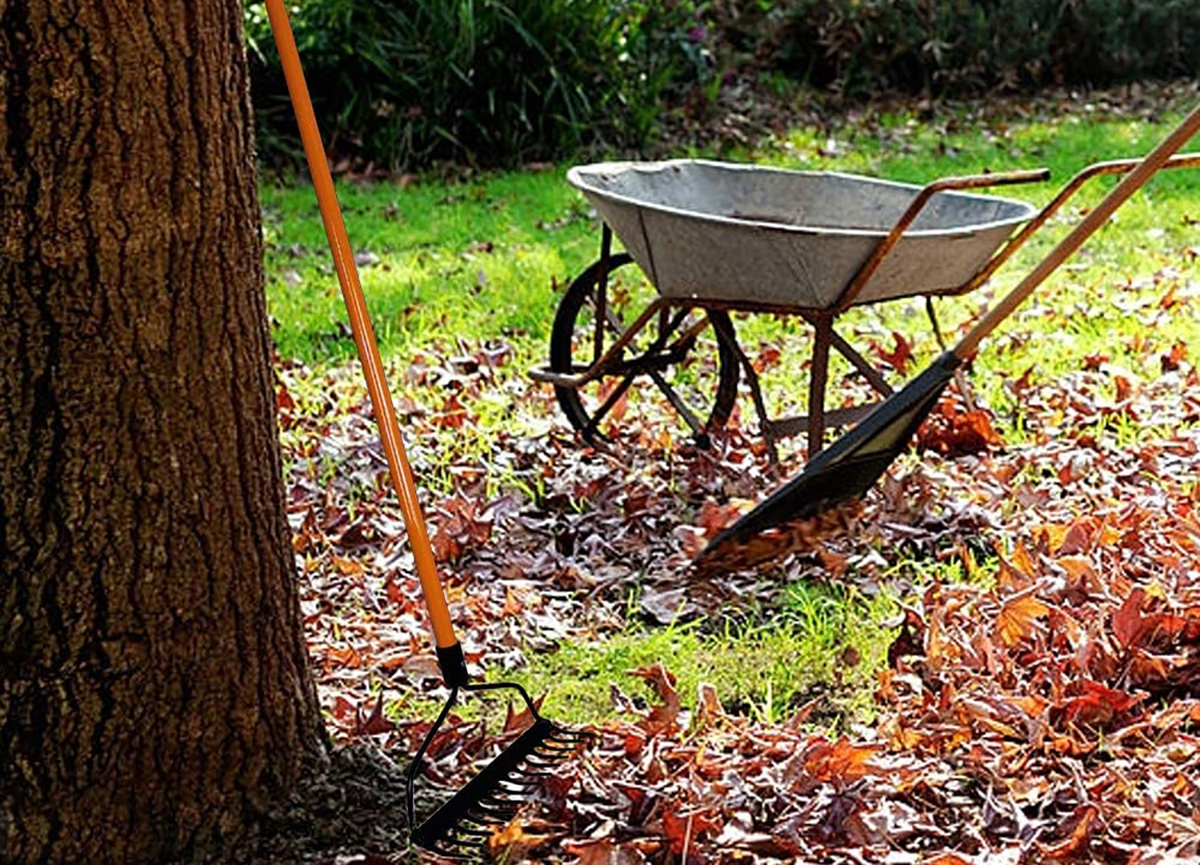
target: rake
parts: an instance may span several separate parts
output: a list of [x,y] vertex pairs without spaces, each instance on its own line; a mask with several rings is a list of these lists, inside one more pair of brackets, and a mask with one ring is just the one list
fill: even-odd
[[[692,563],[702,571],[734,555],[740,546],[763,531],[797,519],[807,518],[866,492],[907,445],[959,367],[974,356],[981,341],[1003,322],[1032,292],[1110,218],[1113,213],[1172,157],[1200,128],[1200,104],[1143,160],[1102,163],[1085,169],[1022,235],[1012,242],[1017,243],[1043,223],[1046,216],[1085,179],[1100,174],[1127,174],[1092,211],[1007,295],[988,312],[953,348],[947,351],[917,377],[877,407],[856,426],[811,459],[798,475],[712,539]],[[1178,166],[1197,164],[1195,154],[1176,159]]]
[[[265,0],[319,206],[392,479],[403,514],[433,632],[439,667],[451,694],[421,744],[407,772],[406,807],[413,844],[450,858],[468,858],[485,845],[496,827],[513,820],[525,797],[560,763],[571,757],[589,738],[586,733],[570,731],[540,716],[528,694],[518,683],[471,683],[462,648],[455,634],[402,440],[358,275],[283,0]],[[424,756],[462,691],[472,692],[515,689],[534,721],[514,742],[419,826],[415,826],[414,785]]]

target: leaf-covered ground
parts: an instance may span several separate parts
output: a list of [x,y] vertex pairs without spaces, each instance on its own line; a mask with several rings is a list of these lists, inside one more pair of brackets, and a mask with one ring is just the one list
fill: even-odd
[[[750,862],[914,863],[1185,862],[1200,858],[1200,294],[1194,221],[1200,208],[1183,198],[1164,225],[1144,225],[1118,260],[1089,252],[986,343],[972,377],[982,408],[970,415],[953,392],[923,431],[918,443],[862,502],[770,536],[770,562],[727,561],[719,571],[697,574],[687,564],[705,540],[803,463],[792,451],[773,475],[747,399],[711,450],[696,449],[664,405],[642,399],[614,419],[607,447],[585,448],[562,420],[551,392],[522,375],[529,350],[521,335],[435,339],[389,364],[398,409],[456,624],[473,670],[491,680],[515,678],[545,697],[547,714],[589,726],[596,741],[545,787],[531,808],[490,842],[495,857],[587,863]],[[337,741],[375,746],[406,764],[443,696],[401,521],[356,367],[281,361],[279,399],[306,626],[323,702]],[[524,720],[500,703],[468,702],[435,741],[421,787],[427,807],[511,739]],[[898,381],[915,374],[933,349],[912,334],[915,318],[885,318],[871,310],[847,329]],[[741,320],[763,374],[796,375],[782,359],[804,355],[801,329]],[[769,656],[788,628],[815,634],[830,632],[822,658]],[[660,656],[612,650],[598,673],[570,653],[650,639]],[[802,618],[797,604],[814,588],[847,604]],[[862,383],[839,373],[829,402],[862,394]],[[398,855],[388,838],[371,837],[359,849]],[[1095,242],[1119,237],[1120,222]]]
[[[487,466],[460,466],[465,485],[427,507],[468,658],[493,676],[526,663],[527,654],[621,628],[627,584],[640,581],[643,608],[708,614],[771,593],[804,570],[819,579],[863,581],[889,569],[872,535],[905,554],[958,558],[969,580],[925,586],[908,605],[875,686],[878,722],[837,740],[805,732],[806,706],[783,725],[756,724],[727,710],[713,687],[688,696],[695,709],[684,711],[666,666],[631,671],[654,684],[655,706],[640,709],[615,684],[612,698],[626,716],[599,728],[600,740],[546,795],[541,808],[502,838],[524,852],[607,861],[714,861],[806,857],[813,861],[1065,861],[1093,854],[1099,862],[1187,861],[1200,837],[1200,591],[1196,580],[1200,551],[1200,379],[1186,359],[1153,380],[1135,383],[1085,357],[1082,370],[1024,394],[1028,424],[1043,429],[1036,443],[947,460],[930,451],[905,461],[862,506],[823,526],[795,531],[793,563],[768,571],[693,578],[684,564],[694,535],[715,531],[704,507],[768,484],[748,437],[736,430],[713,455],[684,445],[669,451],[653,428],[630,431],[614,447],[621,457],[581,449],[562,428],[538,438],[499,440],[489,460],[544,480],[539,500],[513,491],[481,496]],[[306,558],[305,608],[314,660],[337,733],[409,754],[428,727],[399,703],[380,711],[396,690],[417,702],[440,696],[401,527],[382,485],[383,461],[362,404],[312,435],[307,446],[351,455],[356,468],[323,487],[298,478],[291,495],[298,551]],[[491,722],[459,720],[435,741],[432,779],[455,783],[506,736],[502,713]],[[1111,433],[1088,432],[1103,415],[1149,420],[1173,433],[1128,446]],[[422,425],[456,422],[452,413],[409,414],[407,428],[417,466],[422,465]],[[347,508],[346,483],[361,486],[361,499]],[[485,387],[482,363],[469,378]]]

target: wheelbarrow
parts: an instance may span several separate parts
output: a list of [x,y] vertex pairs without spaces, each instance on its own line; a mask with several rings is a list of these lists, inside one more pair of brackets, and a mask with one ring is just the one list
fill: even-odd
[[[1047,168],[937,179],[924,187],[835,172],[794,170],[702,160],[673,160],[661,162],[612,162],[572,167],[566,177],[594,206],[602,219],[600,257],[570,284],[558,306],[551,336],[549,364],[530,371],[533,379],[551,384],[570,423],[591,441],[639,377],[650,379],[701,442],[729,419],[744,375],[773,462],[777,440],[806,431],[809,457],[821,451],[826,429],[854,423],[869,414],[879,401],[827,410],[825,402],[831,349],[841,354],[882,400],[894,393],[882,372],[834,329],[837,317],[852,307],[923,295],[939,344],[941,339],[931,298],[966,294],[983,285],[1090,177],[1130,170],[1135,160],[1098,164],[1079,174],[1040,212],[1027,203],[975,191],[1049,179]],[[813,333],[806,416],[769,418],[756,366],[740,344],[729,312],[764,313],[803,318]],[[630,300],[628,286],[612,287],[635,263],[652,287],[641,310]],[[626,251],[613,250],[614,232]],[[1169,165],[1193,164],[1179,157]]]

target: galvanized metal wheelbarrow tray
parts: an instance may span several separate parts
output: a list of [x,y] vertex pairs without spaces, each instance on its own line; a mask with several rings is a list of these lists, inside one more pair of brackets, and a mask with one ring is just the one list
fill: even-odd
[[[573,282],[561,302],[552,335],[550,365],[531,371],[533,378],[553,384],[570,421],[589,439],[597,433],[599,423],[638,375],[649,376],[699,437],[728,419],[740,374],[745,375],[772,458],[776,439],[807,430],[809,455],[819,452],[826,427],[848,424],[864,416],[875,403],[827,412],[824,406],[830,348],[839,351],[883,398],[893,393],[880,371],[833,331],[835,317],[853,306],[924,295],[936,331],[931,296],[964,294],[980,286],[1091,177],[1130,171],[1136,159],[1101,163],[1081,171],[1041,212],[1026,203],[971,190],[1047,180],[1048,169],[1026,170],[939,179],[923,187],[842,173],[805,171],[701,160],[674,160],[662,162],[612,162],[572,167],[566,178],[587,197],[603,221],[600,258]],[[738,343],[729,311],[766,312],[803,317],[815,331],[806,418],[768,418],[756,370]],[[720,371],[715,403],[707,422],[696,417],[665,378],[669,367],[682,361],[710,323],[718,337]],[[659,295],[632,323],[615,317],[606,299],[609,274],[634,261]],[[578,397],[582,386],[607,378],[616,380],[603,402],[590,410]],[[594,333],[583,347],[574,323],[585,304],[594,313]],[[630,358],[634,338],[657,319],[659,331],[648,349]],[[1197,164],[1196,155],[1175,157],[1166,167]],[[627,252],[612,252],[613,231]]]

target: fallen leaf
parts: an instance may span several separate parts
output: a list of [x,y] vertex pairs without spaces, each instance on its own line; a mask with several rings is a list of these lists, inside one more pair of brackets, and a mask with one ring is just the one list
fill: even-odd
[[1004,602],[997,617],[994,633],[996,639],[1005,646],[1012,647],[1031,636],[1038,620],[1047,616],[1051,608],[1030,594],[1021,596],[1012,598]]

